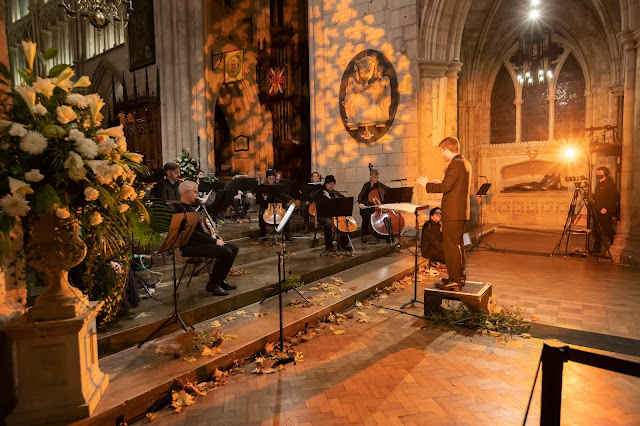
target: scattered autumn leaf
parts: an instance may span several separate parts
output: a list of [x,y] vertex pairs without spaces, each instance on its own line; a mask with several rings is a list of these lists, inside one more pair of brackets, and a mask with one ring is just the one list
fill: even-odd
[[531,334],[527,333],[521,333],[520,336],[526,339],[531,339]]
[[202,351],[202,355],[205,356],[209,356],[214,357],[218,354],[222,354],[222,350],[218,347],[210,348],[205,346]]
[[265,353],[269,354],[269,353],[273,352],[275,344],[273,343],[267,343],[265,346]]
[[355,303],[355,307],[359,309],[362,309],[363,305],[360,301],[356,301]]
[[341,335],[345,333],[345,330],[343,329],[338,329],[340,330],[335,330],[334,329],[333,334],[337,335]]
[[220,337],[223,340],[228,340],[237,339],[238,337],[237,335],[229,334],[221,334]]
[[221,324],[219,320],[215,320],[211,323],[211,327],[217,327],[215,328],[221,327]]
[[147,413],[145,417],[147,421],[147,422],[151,422],[155,420],[157,416],[155,413]]
[[315,287],[310,287],[309,290],[314,291],[318,291],[319,289],[320,288],[313,286]]
[[533,321],[534,322],[539,320],[539,317],[536,315],[532,315],[531,317],[531,321]]
[[253,314],[255,318],[259,318],[263,317],[267,315],[267,313],[261,312],[256,312]]
[[191,405],[195,403],[193,396],[189,394],[184,390],[177,391],[172,391],[172,405],[176,410],[176,412],[181,412],[183,407]]
[[228,321],[232,321],[236,319],[236,317],[232,316],[228,316],[230,317],[226,317],[225,320]]
[[384,309],[380,309],[376,312],[379,314],[383,314],[383,315],[388,313],[388,311]]
[[246,315],[247,312],[243,310],[239,310],[241,311],[237,311],[236,314],[237,315]]

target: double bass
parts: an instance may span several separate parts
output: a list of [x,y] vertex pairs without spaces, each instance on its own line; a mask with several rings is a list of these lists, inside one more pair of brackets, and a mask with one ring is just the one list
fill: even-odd
[[[401,213],[395,210],[383,209],[375,207],[375,211],[371,216],[369,225],[369,229],[372,235],[379,239],[388,239],[392,242],[395,237],[400,235],[404,228],[405,224],[404,218]],[[369,205],[378,206],[384,203],[384,189],[380,186],[370,191],[368,198]]]

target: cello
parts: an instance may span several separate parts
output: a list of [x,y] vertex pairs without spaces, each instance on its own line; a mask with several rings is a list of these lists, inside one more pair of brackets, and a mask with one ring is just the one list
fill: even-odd
[[265,223],[272,225],[276,225],[280,224],[286,213],[286,211],[283,207],[282,203],[269,203],[268,206],[263,215],[263,219]]
[[[332,229],[336,234],[343,235],[347,235],[356,231],[357,229],[357,223],[353,216],[338,216],[332,218]],[[340,197],[344,197],[340,192],[333,190],[326,190],[329,195],[329,198]],[[315,201],[312,205],[314,208],[314,214],[318,215],[315,206]]]
[[[404,228],[405,224],[404,218],[401,213],[395,210],[383,209],[375,207],[375,211],[371,216],[369,225],[369,229],[372,235],[378,239],[389,239],[392,243],[396,235],[399,236]],[[374,189],[369,194],[368,199],[369,205],[376,206],[383,204],[384,196],[384,189],[380,186]]]

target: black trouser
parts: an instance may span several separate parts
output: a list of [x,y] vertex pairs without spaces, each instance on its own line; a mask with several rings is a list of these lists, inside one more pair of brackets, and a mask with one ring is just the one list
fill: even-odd
[[311,206],[307,206],[305,202],[301,202],[301,213],[303,217],[304,223],[306,225],[308,225],[310,222],[309,207]]
[[249,208],[249,201],[244,195],[240,197],[242,198],[241,199],[233,198],[233,207],[236,215],[238,219],[244,218]]
[[465,259],[465,255],[463,237],[465,230],[466,221],[461,220],[459,221],[442,221],[444,257],[450,279],[459,283],[461,282],[461,277],[464,273]]
[[372,210],[370,209],[360,209],[360,214],[362,218],[362,234],[363,236],[367,235],[371,235],[369,228],[370,220],[372,214]]
[[[607,240],[607,244],[610,246],[612,243],[614,235],[613,225],[612,222],[613,214],[608,211],[606,214],[601,214],[599,211],[595,212],[601,232],[597,229],[591,229],[594,236],[594,241],[592,251],[599,252],[601,249],[602,240],[601,242],[601,235],[603,235]],[[595,228],[595,224],[591,227]]]
[[216,259],[210,275],[210,280],[213,284],[218,285],[226,278],[239,250],[237,246],[231,243],[225,243],[223,247],[213,243],[200,243],[185,246],[181,248],[182,255],[190,257],[199,257],[212,258]]
[[[266,211],[266,207],[262,206],[261,206],[259,210],[259,219],[260,237],[266,237],[267,231],[266,233],[266,228],[267,224],[264,220],[263,215],[264,217],[264,212]],[[290,226],[291,220],[289,220],[286,225],[285,225],[283,230],[284,232],[285,239],[289,239],[290,237]]]
[[[332,227],[332,218],[318,218],[318,223],[323,225],[324,238],[325,242],[325,249],[329,249],[333,247],[334,233]],[[339,239],[339,244],[341,248],[346,249],[349,245],[349,238],[345,235],[341,235]]]

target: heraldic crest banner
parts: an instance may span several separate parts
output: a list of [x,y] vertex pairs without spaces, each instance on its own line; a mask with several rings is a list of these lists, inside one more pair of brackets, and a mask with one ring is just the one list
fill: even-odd
[[231,82],[242,80],[243,76],[243,50],[237,50],[225,53],[224,80],[226,83]]
[[392,65],[383,53],[369,49],[359,53],[349,63],[343,75],[340,87],[339,98],[339,105],[342,121],[348,133],[355,139],[361,142],[374,142],[385,134],[393,122],[397,109],[399,97],[397,75]]

